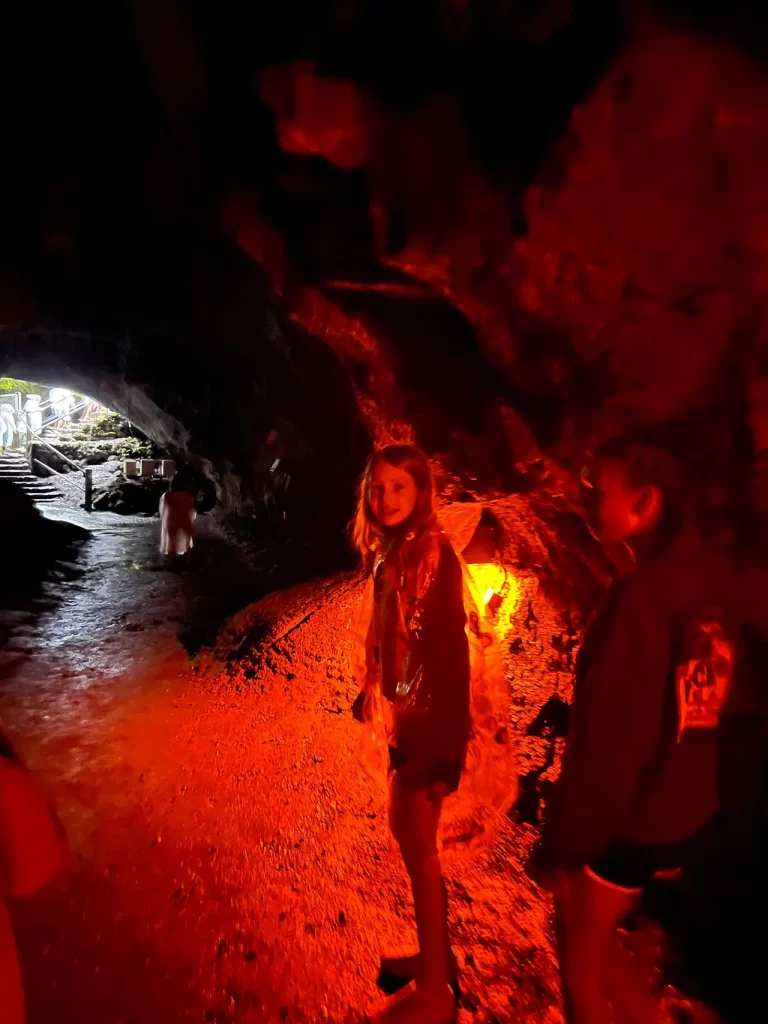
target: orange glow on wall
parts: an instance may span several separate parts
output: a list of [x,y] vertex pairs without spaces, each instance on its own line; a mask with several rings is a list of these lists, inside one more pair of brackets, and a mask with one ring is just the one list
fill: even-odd
[[519,587],[513,574],[500,563],[471,563],[467,567],[476,595],[483,604],[490,609],[499,625],[508,625],[510,616],[516,610],[519,598]]
[[493,593],[499,593],[505,584],[505,572],[503,567],[496,563],[491,562],[487,563],[473,564],[468,566],[469,573],[477,591],[483,599],[486,605]]

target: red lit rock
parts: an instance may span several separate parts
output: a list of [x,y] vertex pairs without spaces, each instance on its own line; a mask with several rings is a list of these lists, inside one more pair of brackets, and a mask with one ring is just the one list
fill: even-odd
[[368,148],[365,101],[354,83],[327,78],[316,73],[311,63],[298,62],[288,66],[278,65],[268,68],[258,76],[258,85],[263,96],[274,110],[280,146],[288,152],[305,156],[320,156],[345,169],[360,167],[365,163]]
[[768,208],[768,102],[764,78],[742,58],[724,48],[678,34],[660,31],[643,38],[619,57],[591,99],[575,113],[561,149],[562,185],[531,188],[524,201],[529,233],[515,248],[525,267],[520,289],[522,304],[567,327],[575,349],[585,358],[610,350],[617,381],[613,405],[622,405],[621,418],[662,419],[685,410],[700,395],[713,387],[733,331],[760,290],[765,263],[765,212]]

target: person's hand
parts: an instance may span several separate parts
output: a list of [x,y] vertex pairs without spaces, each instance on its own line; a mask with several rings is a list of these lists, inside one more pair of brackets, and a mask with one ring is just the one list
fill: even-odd
[[448,787],[447,782],[439,781],[430,785],[428,792],[429,799],[435,811],[439,812],[441,806],[448,793]]
[[534,846],[525,865],[526,874],[541,888],[550,891],[554,890],[556,883],[556,878],[559,869],[552,857],[551,853],[540,838]]
[[578,863],[565,861],[560,853],[546,843],[546,838],[537,841],[525,866],[526,873],[540,888],[551,893],[556,898],[563,897],[576,880],[581,879],[583,875],[583,869]]

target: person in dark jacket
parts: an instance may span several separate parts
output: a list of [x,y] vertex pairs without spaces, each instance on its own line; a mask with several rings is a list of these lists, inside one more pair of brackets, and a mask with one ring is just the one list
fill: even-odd
[[554,893],[561,974],[568,1021],[578,1024],[603,1024],[611,1019],[609,1003],[619,1017],[637,1022],[651,1019],[653,1009],[644,979],[636,977],[616,931],[636,905],[644,887],[655,875],[682,867],[691,846],[712,820],[718,808],[718,739],[720,720],[736,669],[739,631],[734,618],[734,584],[730,562],[705,546],[687,509],[688,490],[682,468],[667,451],[642,443],[616,439],[600,449],[585,489],[596,535],[605,545],[627,545],[633,567],[613,583],[579,653],[569,735],[561,773],[548,808],[542,839],[531,861],[532,874]]
[[379,1024],[446,1024],[454,1019],[455,1005],[450,983],[455,971],[448,933],[447,903],[438,850],[438,827],[444,798],[457,789],[465,762],[471,727],[470,700],[470,664],[461,564],[434,516],[432,476],[425,455],[409,445],[390,445],[372,454],[361,481],[358,510],[353,526],[354,540],[373,576],[373,608],[366,644],[367,691],[381,694],[390,757],[390,825],[411,880],[419,946],[417,958],[382,960],[382,971],[395,975],[410,975],[412,982],[368,1019]]

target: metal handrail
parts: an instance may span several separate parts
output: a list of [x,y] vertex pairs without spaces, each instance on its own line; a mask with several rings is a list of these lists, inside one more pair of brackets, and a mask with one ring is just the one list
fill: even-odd
[[[79,410],[86,407],[91,404],[91,400],[87,399],[74,405],[69,414],[70,416]],[[57,422],[60,417],[55,416],[43,421],[41,428],[42,429],[54,422]],[[46,406],[52,406],[53,403],[45,403],[45,406],[40,407],[41,411]]]
[[48,473],[53,475],[60,476],[64,475],[59,471],[54,469],[50,466],[42,462],[38,459],[32,457],[32,461],[39,467],[44,470]]
[[85,474],[86,471],[79,465],[54,446],[30,427],[28,427],[28,433],[30,434],[46,447],[53,451],[56,454],[64,461],[79,472]]
[[93,486],[92,469],[81,467],[30,427],[27,431],[39,442],[52,451],[66,463],[84,476],[84,509],[89,512],[92,510]]
[[[75,404],[70,411],[70,416],[74,413],[88,406],[93,400],[89,398],[84,398],[83,400]],[[46,410],[52,408],[54,403],[48,400],[39,405],[34,411],[42,413]],[[42,427],[48,426],[51,422],[55,422],[59,417],[52,417],[42,422]],[[19,415],[24,415],[33,410],[24,410],[23,406],[15,412]]]
[[[33,410],[26,410],[22,408],[16,411],[18,416],[23,416],[26,435],[30,437],[54,453],[64,462],[83,476],[84,480],[84,506],[87,512],[92,510],[93,490],[93,480],[92,469],[88,467],[84,468],[80,466],[47,440],[30,425],[26,415]],[[40,404],[34,411],[41,414],[41,431],[61,418],[54,416],[42,421],[42,414],[44,410],[53,408],[54,403],[49,400]],[[85,398],[70,409],[68,419],[76,412],[90,405],[92,399]],[[29,450],[30,468],[33,462],[57,475],[62,475],[33,457]]]

